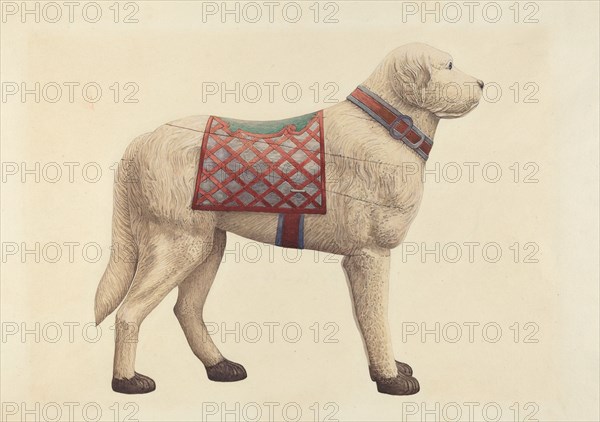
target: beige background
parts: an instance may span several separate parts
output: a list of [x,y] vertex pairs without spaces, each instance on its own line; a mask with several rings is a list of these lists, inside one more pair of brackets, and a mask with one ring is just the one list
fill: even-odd
[[[498,24],[487,23],[477,8],[474,23],[437,23],[413,17],[403,24],[401,2],[338,2],[337,23],[313,23],[309,3],[302,3],[303,19],[289,24],[276,13],[274,23],[221,23],[218,15],[203,23],[201,2],[139,2],[138,24],[113,23],[109,3],[100,3],[105,14],[98,24],[86,23],[76,11],[74,23],[20,22],[18,14],[2,24],[2,81],[35,83],[96,82],[103,88],[103,98],[93,105],[84,101],[78,89],[72,104],[64,97],[57,103],[10,97],[2,105],[2,161],[20,164],[79,162],[72,184],[65,173],[56,183],[10,175],[2,185],[2,245],[48,248],[37,264],[33,255],[3,256],[1,294],[3,330],[1,398],[5,420],[20,420],[26,409],[41,408],[27,420],[43,418],[47,403],[57,403],[68,421],[67,402],[75,402],[75,420],[84,420],[81,409],[91,402],[102,408],[102,420],[123,420],[132,409],[136,420],[241,420],[253,417],[257,405],[269,421],[267,402],[275,402],[275,420],[283,420],[281,409],[295,403],[302,409],[302,420],[324,420],[333,409],[333,418],[344,421],[441,420],[454,418],[453,402],[463,411],[462,420],[485,420],[484,405],[493,421],[495,403],[502,409],[502,421],[525,419],[549,421],[598,421],[598,4],[594,2],[539,2],[538,24],[513,23],[509,3],[500,3],[504,17]],[[239,322],[241,338],[237,343],[231,334],[220,347],[226,356],[245,365],[250,378],[238,384],[209,383],[200,362],[192,355],[172,311],[175,295],[171,294],[144,323],[136,368],[157,380],[158,391],[146,396],[127,397],[110,391],[113,316],[103,324],[99,341],[86,341],[81,326],[93,320],[93,294],[108,259],[112,203],[111,168],[134,136],[174,119],[193,114],[217,114],[252,119],[279,119],[326,107],[322,96],[316,103],[308,87],[316,83],[336,82],[341,101],[393,47],[412,41],[425,42],[453,54],[457,67],[503,89],[498,102],[484,101],[469,117],[440,123],[429,168],[464,162],[479,162],[472,184],[465,175],[457,182],[429,180],[420,213],[406,240],[432,249],[435,243],[498,242],[504,254],[498,263],[487,263],[477,248],[474,261],[422,260],[394,250],[391,275],[390,320],[397,357],[412,364],[423,390],[416,396],[402,398],[378,394],[369,379],[361,341],[353,320],[340,258],[305,252],[298,262],[289,264],[296,252],[264,247],[257,263],[235,253],[236,248],[254,259],[255,245],[235,236],[229,236],[228,251],[208,301],[205,319],[232,328]],[[284,102],[279,89],[272,104],[264,98],[256,104],[213,96],[202,103],[202,82],[233,83],[297,82],[304,90],[298,103]],[[429,328],[462,326],[464,336],[457,342],[402,335],[406,328],[424,324]],[[137,104],[114,103],[109,85],[134,81],[139,87]],[[538,263],[514,263],[510,244],[536,242]],[[511,164],[533,162],[538,165],[537,183],[514,182]],[[536,83],[538,103],[515,101],[513,83]],[[104,173],[97,183],[87,183],[80,174],[83,164],[95,161]],[[498,183],[485,182],[480,169],[488,162],[497,162],[504,172]],[[82,244],[101,244],[103,254],[97,262],[87,262],[81,255]],[[284,340],[281,327],[288,322],[303,328],[297,343]],[[503,329],[497,343],[486,341],[480,329],[486,322]],[[61,245],[62,258],[52,264],[48,258],[52,241]],[[41,337],[6,334],[15,327],[37,330]],[[78,242],[73,262],[68,262],[66,242]],[[273,343],[268,340],[267,322],[279,322]],[[522,337],[537,326],[536,343],[526,343]],[[464,323],[479,323],[471,343]],[[319,322],[321,338],[315,343],[310,326]],[[251,343],[256,324],[263,328],[261,340]],[[78,323],[71,342],[65,324]],[[519,342],[513,341],[515,323],[521,324]],[[468,402],[476,402],[473,419],[469,417]],[[56,337],[56,323],[63,328],[57,342],[47,341]],[[322,339],[336,327],[332,344]],[[217,409],[216,415],[206,415],[211,402]],[[227,416],[225,409],[241,409]]]

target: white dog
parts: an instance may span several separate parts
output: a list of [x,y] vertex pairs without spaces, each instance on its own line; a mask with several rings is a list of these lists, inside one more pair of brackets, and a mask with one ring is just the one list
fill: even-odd
[[[303,230],[305,248],[344,255],[343,263],[352,295],[356,319],[366,346],[371,376],[380,392],[397,395],[415,394],[420,389],[409,365],[395,361],[387,318],[390,251],[402,242],[418,210],[423,191],[423,171],[428,152],[418,151],[418,146],[430,148],[439,119],[460,117],[475,108],[482,94],[483,82],[456,69],[450,55],[423,44],[410,44],[392,51],[362,85],[363,101],[374,101],[401,112],[390,128],[356,101],[343,101],[323,111],[324,153],[338,173],[327,184],[327,213],[306,215]],[[145,318],[173,288],[179,287],[178,299],[174,310],[192,350],[205,366],[210,380],[237,381],[247,377],[243,367],[224,358],[210,338],[203,320],[203,307],[221,260],[228,231],[252,240],[274,244],[279,216],[271,213],[250,212],[198,211],[189,207],[198,170],[200,145],[208,116],[194,116],[164,125],[135,139],[125,152],[114,187],[113,243],[131,246],[131,260],[112,256],[98,287],[95,304],[96,323],[100,323],[121,304],[116,315],[116,332],[113,379],[113,390],[124,393],[145,393],[156,389],[151,378],[134,372],[138,329]],[[413,128],[420,142],[403,138]]]

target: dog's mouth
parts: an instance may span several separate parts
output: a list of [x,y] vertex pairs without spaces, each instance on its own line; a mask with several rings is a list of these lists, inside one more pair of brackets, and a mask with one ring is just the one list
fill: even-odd
[[471,104],[471,105],[466,111],[462,112],[458,112],[454,113],[450,112],[446,112],[442,111],[435,114],[439,118],[458,118],[466,115],[469,113],[479,105],[479,101],[477,101]]

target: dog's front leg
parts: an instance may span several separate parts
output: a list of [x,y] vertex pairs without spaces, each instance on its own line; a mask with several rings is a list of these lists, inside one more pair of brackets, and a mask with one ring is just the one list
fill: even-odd
[[387,316],[388,312],[389,277],[390,254],[388,250],[364,250],[359,254],[345,257],[343,261],[343,267],[346,273],[350,287],[353,301],[355,317],[363,338],[366,348],[370,365],[371,378],[377,383],[378,391],[389,394],[400,395],[414,394],[419,391],[419,385],[416,379],[411,376],[412,370],[406,365],[395,361]]

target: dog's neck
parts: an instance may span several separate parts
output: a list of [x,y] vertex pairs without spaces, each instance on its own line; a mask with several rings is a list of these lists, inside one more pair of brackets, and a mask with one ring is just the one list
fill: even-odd
[[367,79],[362,85],[369,89],[395,108],[402,113],[411,117],[415,125],[428,137],[433,141],[439,120],[439,118],[430,112],[414,106],[402,100],[393,90],[388,81],[389,76],[385,75],[380,75],[376,73]]

